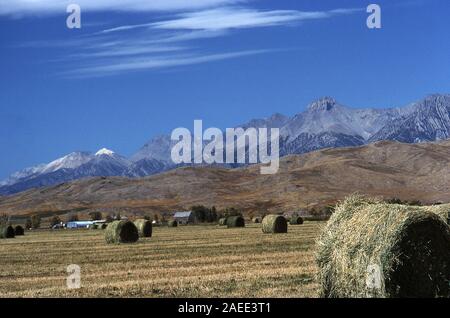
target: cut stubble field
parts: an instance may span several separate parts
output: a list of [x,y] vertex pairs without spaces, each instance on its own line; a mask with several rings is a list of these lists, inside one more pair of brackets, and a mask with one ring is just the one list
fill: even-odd
[[[318,297],[318,285],[315,280],[317,270],[314,259],[315,240],[324,222],[306,222],[302,225],[290,226],[287,234],[263,234],[259,224],[251,224],[244,228],[231,229],[215,226],[181,226],[177,228],[155,227],[152,238],[141,238],[136,244],[107,245],[102,230],[85,230],[31,231],[24,236],[0,241],[0,297]],[[66,269],[71,263],[81,266],[81,289],[67,289],[66,284],[67,274]]]

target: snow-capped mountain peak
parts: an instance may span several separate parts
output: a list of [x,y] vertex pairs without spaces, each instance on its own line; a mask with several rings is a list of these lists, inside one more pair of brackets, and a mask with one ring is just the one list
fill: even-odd
[[99,156],[104,155],[111,156],[115,154],[115,152],[106,148],[103,148],[101,149],[95,153],[95,156]]
[[91,153],[87,152],[74,152],[55,160],[46,165],[40,172],[43,173],[53,172],[62,169],[71,169],[76,168],[90,161],[92,157]]

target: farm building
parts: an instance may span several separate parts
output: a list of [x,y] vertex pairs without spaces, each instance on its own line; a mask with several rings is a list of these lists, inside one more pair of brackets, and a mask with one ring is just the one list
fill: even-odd
[[197,222],[196,218],[193,212],[191,211],[186,211],[182,212],[175,212],[173,219],[179,223],[177,224],[193,224]]
[[70,221],[72,222],[67,222],[66,227],[66,228],[70,229],[83,228],[87,228],[91,225],[94,224],[94,221]]

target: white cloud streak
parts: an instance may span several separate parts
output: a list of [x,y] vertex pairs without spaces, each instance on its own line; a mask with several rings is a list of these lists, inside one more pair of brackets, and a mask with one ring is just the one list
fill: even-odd
[[250,9],[231,7],[224,7],[215,9],[184,13],[179,15],[175,19],[132,25],[125,25],[104,30],[100,33],[108,33],[143,28],[149,28],[171,30],[222,30],[244,28],[251,28],[287,25],[292,23],[310,20],[324,19],[339,15],[343,15],[362,10],[363,9],[338,9],[327,11],[315,11],[279,10],[263,11]]
[[170,11],[197,10],[201,9],[234,4],[244,2],[243,0],[75,0],[1,0],[0,5],[0,15],[12,15],[16,16],[25,15],[36,14],[40,15],[45,14],[64,14],[68,4],[74,3],[79,4],[83,11],[127,11],[131,12]]
[[118,61],[113,63],[77,69],[77,70],[65,73],[66,76],[79,78],[90,77],[98,77],[117,74],[127,71],[133,71],[153,69],[158,69],[172,67],[198,64],[210,62],[230,59],[247,56],[261,54],[270,52],[270,50],[249,50],[227,53],[213,54],[198,56],[161,56],[136,59],[129,59],[125,61]]

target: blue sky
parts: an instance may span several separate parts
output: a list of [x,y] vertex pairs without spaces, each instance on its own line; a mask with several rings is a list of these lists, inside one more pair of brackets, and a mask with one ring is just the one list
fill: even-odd
[[[80,4],[82,11],[82,29],[73,31],[66,27],[66,0],[1,0],[0,5],[0,168],[0,179],[24,167],[50,161],[75,150],[95,151],[105,146],[128,157],[154,135],[166,133],[177,127],[192,127],[194,119],[203,119],[205,127],[233,127],[252,118],[266,117],[276,112],[291,115],[303,111],[309,102],[322,96],[332,96],[342,103],[354,107],[381,107],[402,106],[432,93],[450,93],[450,3],[446,0],[363,1],[359,0],[294,0],[193,0],[126,0],[70,1]],[[369,30],[366,25],[366,6],[374,1],[382,7],[382,30]]]

